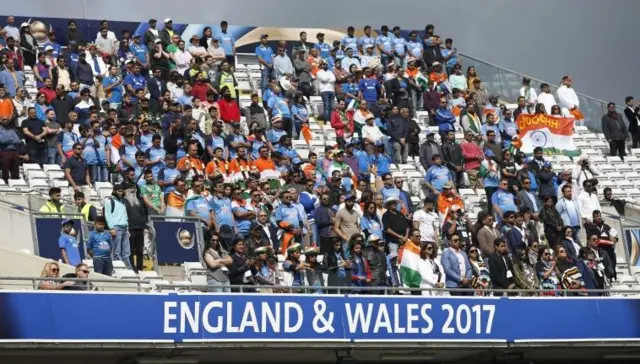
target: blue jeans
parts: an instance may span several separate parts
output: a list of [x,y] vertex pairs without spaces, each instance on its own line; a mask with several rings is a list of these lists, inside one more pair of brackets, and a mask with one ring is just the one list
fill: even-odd
[[406,69],[406,56],[401,57],[395,56],[394,57],[394,61],[396,69]]
[[48,146],[47,149],[47,164],[61,164],[61,159],[59,155],[56,147]]
[[106,166],[102,166],[98,164],[94,165],[88,165],[92,182],[107,182],[108,180],[108,170]]
[[[226,293],[230,293],[231,291],[230,286],[229,288],[230,282],[221,282],[214,280],[208,280],[207,282],[209,287],[208,292]],[[223,286],[227,286],[228,287],[223,287]]]
[[261,88],[263,96],[268,87],[269,82],[273,77],[273,70],[274,69],[265,67],[261,69]]
[[96,273],[103,274],[109,276],[113,275],[113,265],[111,256],[107,256],[103,257],[94,257],[93,260],[94,272]]
[[321,92],[321,96],[323,104],[323,115],[325,123],[330,123],[331,117],[331,113],[333,109],[334,100],[335,96],[335,93],[330,91],[324,91],[326,92]]
[[131,251],[129,237],[129,233],[127,229],[123,228],[117,227],[113,229],[116,230],[116,235],[114,239],[114,250],[113,252],[114,260],[118,260],[123,261],[127,268],[133,270],[130,260]]
[[342,247],[345,259],[348,260],[349,260],[350,256],[350,248],[349,241],[343,241],[342,243]]

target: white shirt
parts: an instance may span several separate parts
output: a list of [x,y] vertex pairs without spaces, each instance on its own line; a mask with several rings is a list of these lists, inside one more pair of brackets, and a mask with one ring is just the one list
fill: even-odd
[[328,70],[324,70],[320,69],[317,73],[316,77],[319,82],[319,92],[335,92],[335,88],[334,86],[336,79],[334,73]]
[[[114,32],[113,31],[109,31],[107,32],[107,36],[106,38],[114,42],[118,42],[118,40]],[[100,37],[101,37],[101,35],[100,31],[99,31],[96,36],[96,39]]]
[[454,254],[458,260],[460,276],[465,278],[466,266],[466,262],[464,257],[461,252],[461,251],[450,248],[450,249]]
[[525,101],[528,103],[536,104],[537,99],[538,97],[536,92],[534,88],[530,87],[529,88],[529,92],[528,97],[525,95],[526,91],[526,87],[523,86],[520,90],[520,96],[525,97]]
[[376,125],[371,126],[367,125],[366,125],[364,126],[363,126],[361,131],[362,133],[362,137],[374,143],[384,138],[384,135]]
[[557,104],[553,94],[549,93],[545,93],[543,92],[538,96],[537,101],[537,102],[542,104],[545,106],[545,110],[549,115],[551,112],[551,108]]
[[206,55],[207,53],[207,49],[205,49],[205,47],[198,45],[189,45],[187,49],[190,54],[194,57],[202,57]]
[[414,213],[413,217],[413,221],[419,222],[419,228],[421,236],[421,241],[435,242],[436,240],[435,232],[439,225],[439,220],[438,215],[434,212],[427,213],[422,208]]
[[174,56],[176,64],[177,71],[182,75],[183,75],[185,71],[189,68],[190,64],[191,59],[192,61],[193,56],[188,52],[178,49],[174,54]]
[[[94,77],[100,75],[105,77],[108,73],[108,69],[103,60],[101,56],[97,54],[95,60],[94,59],[89,52],[90,51],[86,51],[86,59],[87,63],[91,66],[94,76]],[[97,72],[95,65],[95,62],[97,62],[99,67],[100,72]]]
[[[421,278],[420,288],[436,288],[437,283],[444,283],[444,276],[445,278],[444,270],[442,266],[439,261],[430,259],[419,259],[417,268]],[[424,290],[426,291],[422,291],[422,295],[430,296],[435,295],[440,295],[437,293],[432,291],[428,291]]]
[[557,93],[559,105],[561,107],[562,111],[565,116],[570,116],[569,110],[575,107],[579,107],[579,101],[576,93],[573,88],[570,88],[565,85],[563,85],[558,88]]
[[6,32],[6,36],[8,37],[12,37],[19,45],[20,40],[20,36],[19,29],[16,27],[11,25],[7,25],[3,28]]
[[599,171],[592,163],[588,169],[584,169],[579,165],[575,166],[572,172],[572,178],[574,185],[573,191],[575,196],[582,190],[582,186],[584,181],[588,179],[591,179],[595,177],[600,175]]
[[591,221],[593,217],[593,211],[597,210],[601,211],[600,203],[598,199],[597,194],[593,193],[589,193],[583,190],[578,196],[578,205],[580,214],[582,218]]

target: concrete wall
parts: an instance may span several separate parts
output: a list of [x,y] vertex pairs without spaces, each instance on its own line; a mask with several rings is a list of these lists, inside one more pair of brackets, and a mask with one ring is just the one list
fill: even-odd
[[[32,253],[34,252],[34,244],[30,216],[26,210],[20,210],[4,202],[0,202],[0,245],[5,248],[17,250],[27,250]],[[16,196],[2,196],[2,200],[16,200],[16,205],[22,206],[26,206],[26,196],[24,201],[17,201],[21,199]]]
[[636,45],[639,31],[634,26],[640,13],[640,1],[634,0],[538,0],[534,1],[512,0],[493,0],[487,3],[474,0],[396,0],[391,4],[385,0],[354,1],[334,0],[313,1],[271,0],[237,0],[231,1],[189,0],[185,1],[157,0],[150,4],[146,1],[112,0],[105,2],[90,0],[24,0],[3,2],[2,13],[36,17],[79,18],[142,21],[154,16],[159,21],[168,16],[181,23],[215,24],[224,19],[236,25],[343,29],[350,25],[361,27],[367,24],[378,27],[383,24],[402,26],[406,28],[423,29],[427,23],[433,23],[441,36],[452,37],[461,52],[552,83],[558,83],[564,74],[573,74],[576,90],[591,96],[621,103],[627,94],[632,94],[640,83],[640,73],[636,72],[636,64],[640,51]]

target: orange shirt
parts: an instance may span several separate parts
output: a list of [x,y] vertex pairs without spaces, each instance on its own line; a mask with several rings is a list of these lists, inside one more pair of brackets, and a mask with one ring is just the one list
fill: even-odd
[[0,119],[12,119],[14,114],[14,110],[15,110],[13,102],[11,98],[7,97],[8,98],[0,99]]
[[207,176],[215,175],[215,174],[219,173],[223,175],[223,176],[227,176],[228,172],[228,166],[229,164],[223,160],[219,160],[216,158],[208,163],[205,170]]
[[409,68],[407,68],[406,71],[407,76],[410,78],[415,78],[419,71],[419,69],[418,68],[414,68],[413,70]]
[[177,165],[177,169],[182,171],[187,170],[190,172],[195,172],[196,175],[203,175],[205,168],[204,163],[198,158],[193,158],[189,156],[185,156],[178,161]]
[[319,70],[319,66],[320,58],[315,58],[311,56],[309,56],[307,60],[307,61],[310,65],[311,69],[311,72],[310,73],[315,77],[317,73]]
[[461,210],[464,210],[464,203],[461,198],[457,195],[453,197],[448,197],[443,194],[440,194],[437,199],[437,203],[438,209],[440,213],[445,213],[451,206],[455,205],[459,206]]
[[446,81],[447,80],[447,76],[445,72],[439,73],[433,72],[429,75],[429,79],[435,83],[441,83]]
[[276,167],[274,162],[270,159],[268,159],[258,158],[258,159],[254,161],[255,167],[259,170],[257,171],[262,172],[266,170],[276,170]]
[[228,171],[229,174],[241,172],[248,172],[253,168],[255,168],[254,163],[248,160],[242,160],[238,158],[233,158],[229,164]]

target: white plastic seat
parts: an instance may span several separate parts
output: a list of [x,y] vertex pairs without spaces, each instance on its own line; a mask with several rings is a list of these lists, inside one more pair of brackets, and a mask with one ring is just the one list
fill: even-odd
[[589,157],[600,156],[602,155],[602,152],[599,150],[588,148],[590,149],[583,149],[581,148],[582,155],[585,155]]
[[25,172],[35,170],[39,171],[43,170],[41,169],[39,164],[31,163],[27,163],[23,164],[23,171]]
[[600,139],[597,134],[593,133],[583,133],[585,134],[581,134],[581,138],[586,141],[593,140],[591,141],[599,140],[601,140]]
[[159,276],[157,272],[153,271],[139,271],[138,275],[141,280],[160,280],[164,278],[160,276]]
[[28,187],[28,186],[27,182],[23,179],[9,179],[8,182],[8,186],[12,188],[19,188]]
[[30,180],[35,179],[42,179],[47,180],[48,178],[47,174],[44,171],[40,170],[30,169],[32,170],[27,170],[25,173],[26,177]]
[[242,91],[251,91],[251,87],[248,81],[238,81],[238,85],[237,88]]
[[127,269],[127,268],[124,262],[119,260],[114,260],[112,263],[114,270]]
[[206,270],[202,265],[200,262],[184,262],[183,265],[184,270],[187,277],[191,277],[191,275],[196,274],[206,274]]
[[29,180],[29,187],[35,189],[49,189],[50,186],[48,180],[44,179],[33,179]]
[[632,188],[626,189],[627,196],[631,198],[640,198],[640,188],[638,188],[635,186]]
[[614,165],[616,171],[623,173],[633,172],[634,170],[634,166],[636,169],[640,168],[640,166],[638,165],[633,165],[625,163],[620,163],[622,164],[618,164]]
[[609,146],[609,145],[606,141],[598,140],[593,140],[595,141],[590,141],[592,146],[592,148],[597,149],[604,150],[608,150]]
[[625,178],[626,178],[624,174],[617,172],[611,172],[613,173],[609,173],[605,176],[603,177],[607,177],[610,180],[616,181],[621,180],[625,180]]
[[66,178],[64,172],[61,170],[50,170],[46,172],[49,179],[51,180],[60,179],[64,179]]
[[129,279],[133,280],[134,279],[138,279],[138,277],[136,273],[132,270],[128,269],[117,269],[116,271],[115,269],[115,274],[116,278],[121,279]]
[[207,286],[207,284],[208,284],[206,275],[200,274],[194,274],[189,277],[189,280],[193,286]]
[[615,197],[625,197],[626,195],[626,194],[623,189],[617,188],[612,188],[612,195]]
[[576,134],[584,134],[589,133],[589,131],[587,127],[582,125],[576,125],[574,128]]
[[608,163],[606,157],[605,157],[601,155],[596,155],[598,156],[590,156],[589,160],[595,165],[605,165]]
[[607,156],[605,157],[608,164],[622,164],[623,162],[620,158],[619,156]]
[[627,190],[635,188],[634,182],[633,181],[623,180],[617,180],[619,181],[615,181],[616,185],[617,188],[623,190],[626,196]]

